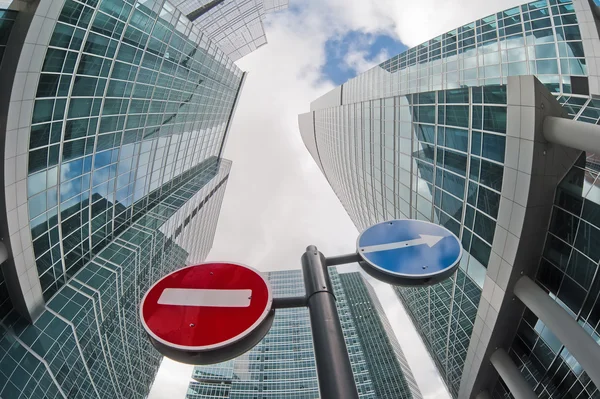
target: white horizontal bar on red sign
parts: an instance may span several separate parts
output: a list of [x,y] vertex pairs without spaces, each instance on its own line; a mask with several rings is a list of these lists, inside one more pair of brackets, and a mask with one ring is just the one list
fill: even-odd
[[163,290],[157,304],[165,305],[188,306],[211,307],[249,307],[251,300],[252,290],[248,289],[240,289],[236,290],[226,289],[199,289],[167,288]]

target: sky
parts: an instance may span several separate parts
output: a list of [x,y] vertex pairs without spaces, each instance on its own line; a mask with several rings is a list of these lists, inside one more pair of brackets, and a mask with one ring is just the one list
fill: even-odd
[[[300,268],[300,257],[308,245],[316,245],[326,256],[354,252],[358,232],[303,144],[298,130],[297,115],[309,111],[309,103],[331,89],[375,65],[411,47],[461,25],[524,2],[517,0],[369,0],[291,0],[289,9],[269,16],[264,24],[269,43],[236,63],[248,74],[233,122],[224,156],[233,162],[213,247],[207,260],[225,260],[243,263],[264,271]],[[425,399],[449,398],[449,394],[404,309],[389,286],[371,279]],[[193,367],[164,359],[148,399],[184,399]],[[358,267],[339,268],[339,272],[354,271]]]

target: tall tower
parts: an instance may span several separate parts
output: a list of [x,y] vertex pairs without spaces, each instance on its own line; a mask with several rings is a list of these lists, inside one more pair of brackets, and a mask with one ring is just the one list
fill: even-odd
[[0,146],[4,155],[0,201],[1,270],[0,289],[0,398],[145,398],[160,364],[160,355],[152,348],[138,321],[138,305],[143,294],[152,283],[174,269],[204,260],[211,247],[232,162],[221,158],[245,75],[212,39],[171,2],[159,0],[41,0],[37,2],[13,1],[0,15]]
[[376,397],[381,399],[408,398],[421,399],[421,394],[415,380],[390,324],[372,286],[365,279],[359,272],[339,274],[339,278],[345,297],[346,303],[360,342],[373,388]]
[[[218,397],[232,399],[241,399],[249,396],[263,399],[292,397],[319,398],[318,383],[309,314],[307,308],[277,309],[273,326],[270,331],[256,347],[236,359],[214,365],[195,367],[188,390],[187,399]],[[339,274],[335,268],[329,271],[336,296],[339,314],[360,398],[421,398],[420,392],[380,305],[370,285],[357,273]],[[300,269],[267,273],[275,297],[298,296],[304,295],[304,284]]]
[[289,0],[218,0],[206,1],[175,0],[175,5],[187,14],[187,18],[197,25],[231,60],[235,61],[268,43],[264,27],[264,19],[268,13],[283,10],[288,7]]
[[595,249],[600,239],[598,176],[594,153],[600,152],[600,133],[595,125],[600,117],[598,68],[595,49],[598,45],[598,6],[585,0],[542,0],[501,11],[457,28],[398,55],[343,84],[311,103],[311,112],[299,116],[300,132],[308,149],[359,230],[386,219],[409,218],[431,221],[446,226],[461,239],[465,252],[458,271],[451,279],[427,288],[395,288],[431,354],[452,396],[462,398],[506,397],[521,394],[558,398],[597,396],[600,382],[598,336],[599,255]]

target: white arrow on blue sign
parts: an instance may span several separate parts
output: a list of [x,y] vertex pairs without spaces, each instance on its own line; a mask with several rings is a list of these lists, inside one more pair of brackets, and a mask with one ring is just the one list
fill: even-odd
[[357,251],[363,260],[360,264],[366,271],[380,279],[396,285],[409,285],[430,284],[450,276],[455,270],[462,256],[462,245],[456,236],[445,227],[424,221],[406,219],[388,221],[376,224],[366,229],[359,237],[357,241]]

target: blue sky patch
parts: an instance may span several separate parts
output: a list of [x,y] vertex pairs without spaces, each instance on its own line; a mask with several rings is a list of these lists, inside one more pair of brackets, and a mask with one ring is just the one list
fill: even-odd
[[348,80],[354,77],[359,73],[364,71],[357,71],[344,60],[345,56],[350,52],[360,51],[365,53],[365,60],[370,61],[374,60],[382,50],[386,50],[389,58],[404,51],[409,48],[396,39],[386,35],[377,35],[366,33],[359,31],[350,31],[347,34],[329,39],[325,44],[325,48],[327,60],[321,71],[325,78],[332,81],[337,85],[343,84]]

